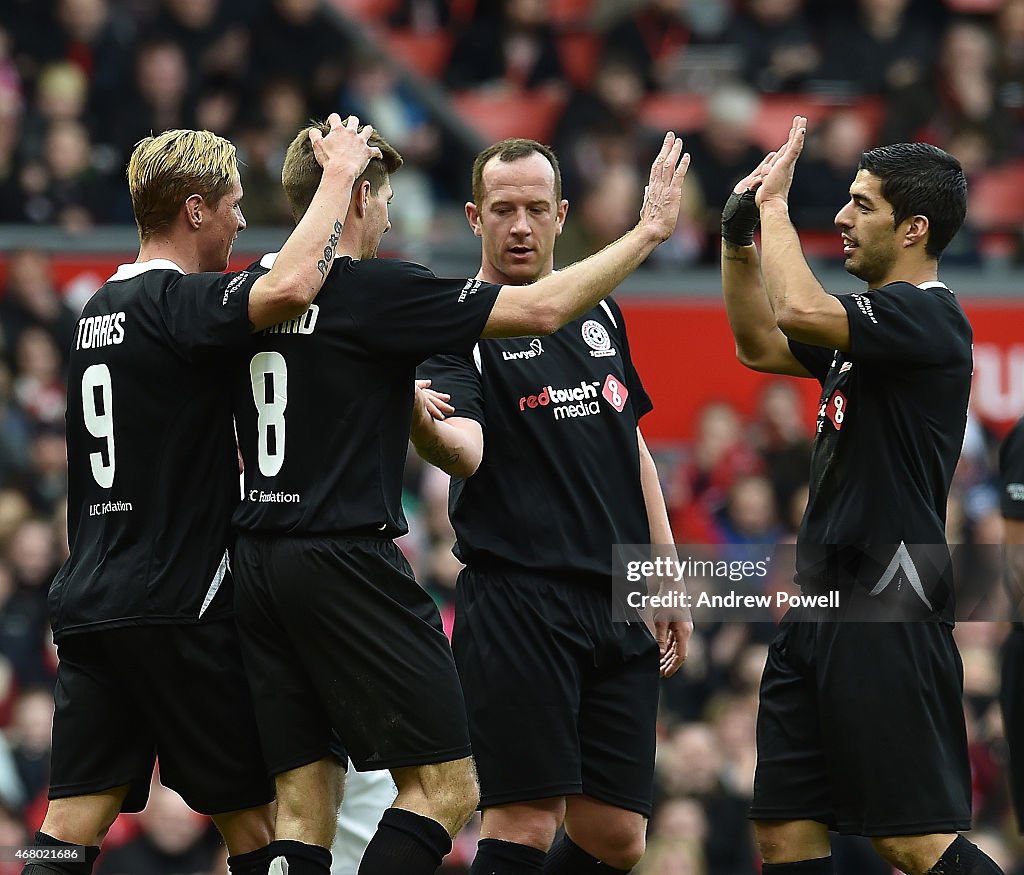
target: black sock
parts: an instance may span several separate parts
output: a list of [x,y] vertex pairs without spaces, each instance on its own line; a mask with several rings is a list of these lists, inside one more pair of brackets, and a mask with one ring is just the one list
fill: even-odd
[[934,866],[929,870],[928,875],[1003,875],[1002,871],[996,863],[975,845],[961,835],[952,842]]
[[763,863],[762,868],[762,875],[834,875],[832,856],[825,857],[793,862],[773,864]]
[[541,872],[547,853],[536,848],[516,843],[489,838],[479,840],[477,853],[470,870],[470,875],[527,875]]
[[384,812],[376,832],[365,850],[358,871],[358,875],[433,875],[439,867],[444,856],[451,851],[452,841],[446,829],[433,819],[400,808],[390,808]]
[[271,859],[270,854],[271,846],[268,845],[253,851],[228,857],[227,862],[231,875],[267,875]]
[[[100,852],[99,846],[85,846],[85,861],[67,862],[55,860],[42,861],[28,864],[22,871],[22,875],[91,875],[94,864]],[[36,832],[33,845],[39,846],[71,848],[80,846],[66,842],[44,833]]]
[[547,855],[542,871],[547,875],[599,875],[627,875],[631,870],[618,869],[601,862],[574,843],[566,834],[560,842],[555,845]]
[[332,859],[330,851],[322,847],[292,840],[275,840],[263,850],[267,854],[268,865],[278,858],[284,858],[288,867],[283,871],[289,875],[330,875],[330,870]]

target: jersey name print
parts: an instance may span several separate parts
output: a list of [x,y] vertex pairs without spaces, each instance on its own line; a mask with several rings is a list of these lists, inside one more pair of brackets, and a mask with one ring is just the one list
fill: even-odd
[[230,577],[223,559],[230,540],[230,518],[239,496],[227,374],[229,357],[238,354],[249,336],[248,295],[256,276],[233,274],[185,274],[170,261],[156,261],[122,266],[89,300],[76,327],[69,369],[67,418],[70,556],[56,577],[49,596],[55,637],[117,626],[189,622],[226,616],[231,610]]

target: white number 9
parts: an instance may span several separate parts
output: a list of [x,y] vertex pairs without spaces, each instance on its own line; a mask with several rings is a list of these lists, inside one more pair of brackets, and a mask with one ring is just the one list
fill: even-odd
[[[115,449],[113,427],[112,392],[110,372],[107,364],[93,364],[84,371],[82,379],[82,393],[84,424],[91,435],[106,441],[106,464],[104,460],[104,454],[100,452],[91,453],[89,457],[93,476],[100,487],[107,489],[112,488],[115,472]],[[99,405],[97,401],[97,388],[99,392]]]

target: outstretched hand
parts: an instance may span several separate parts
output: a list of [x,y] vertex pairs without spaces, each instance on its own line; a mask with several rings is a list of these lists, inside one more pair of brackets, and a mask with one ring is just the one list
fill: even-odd
[[648,230],[660,241],[667,240],[675,230],[681,205],[682,185],[690,160],[690,153],[682,153],[682,141],[668,131],[661,150],[653,163],[640,214],[640,226]]
[[778,200],[787,202],[797,160],[802,152],[806,136],[807,124],[806,117],[794,116],[787,143],[769,160],[767,170],[762,176],[756,194],[755,202],[759,208],[768,200]]
[[450,395],[430,389],[431,381],[417,379],[415,383],[415,391],[413,411],[412,432],[431,426],[432,421],[442,421],[448,416],[455,412],[455,408],[449,403]]
[[381,150],[377,147],[369,145],[369,139],[374,129],[369,124],[360,128],[358,117],[351,115],[343,122],[337,113],[332,113],[327,120],[330,131],[325,135],[316,127],[309,128],[309,136],[317,162],[327,171],[351,172],[356,178],[362,173],[373,158],[382,158]]

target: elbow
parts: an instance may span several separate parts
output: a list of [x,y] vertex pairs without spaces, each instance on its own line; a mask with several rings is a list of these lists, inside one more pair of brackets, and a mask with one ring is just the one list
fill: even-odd
[[478,469],[480,464],[480,458],[460,458],[457,462],[448,467],[445,472],[454,478],[466,479],[474,475]]
[[799,333],[815,323],[815,313],[807,309],[787,305],[776,311],[776,319],[779,329],[789,337]]
[[758,372],[767,372],[762,356],[756,351],[750,347],[737,343],[735,349],[736,357],[740,364],[749,369]]

